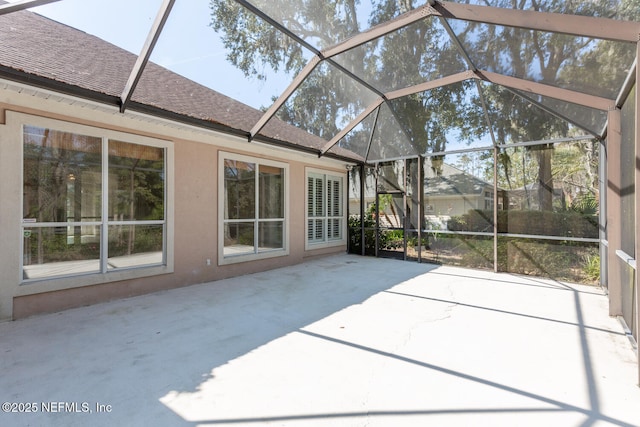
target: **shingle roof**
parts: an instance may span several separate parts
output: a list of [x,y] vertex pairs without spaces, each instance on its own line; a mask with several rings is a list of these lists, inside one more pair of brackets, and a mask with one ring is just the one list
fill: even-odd
[[[120,97],[138,56],[99,38],[29,11],[19,11],[0,16],[0,76],[18,76],[27,81],[32,77],[60,83],[65,87],[82,89],[91,95],[110,97],[115,101]],[[153,63],[148,63],[132,98],[133,108],[150,107],[155,111],[170,113],[172,117],[181,117],[235,133],[248,134],[253,125],[261,118],[262,112]],[[272,119],[262,131],[262,136],[295,148],[319,150],[326,144],[325,140],[277,119]],[[343,150],[336,154],[358,161],[362,160],[352,152]]]
[[466,195],[481,195],[486,187],[492,187],[492,184],[486,182],[474,176],[447,164],[442,164],[442,171],[440,175],[435,174],[431,168],[425,168],[425,196]]

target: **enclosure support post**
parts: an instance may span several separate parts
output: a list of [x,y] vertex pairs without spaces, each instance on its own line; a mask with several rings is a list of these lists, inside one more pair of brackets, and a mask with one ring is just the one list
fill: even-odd
[[407,212],[409,212],[408,206],[407,189],[407,185],[408,181],[407,176],[409,162],[408,158],[404,160],[403,175],[403,202],[404,206],[403,223],[402,228],[403,226],[403,260],[407,261],[408,241],[407,235],[408,227],[408,217]]
[[417,234],[418,238],[418,263],[422,263],[422,231],[424,220],[424,183],[423,172],[424,158],[421,154],[418,157],[418,169],[417,173],[418,179],[418,214],[419,219],[418,226]]
[[606,216],[608,203],[606,195],[607,191],[607,157],[606,153],[607,147],[606,141],[600,139],[599,144],[599,167],[598,171],[599,209],[600,214],[598,219],[600,244],[599,245],[600,267],[600,285],[608,290],[608,281],[609,277],[608,272],[609,267],[608,265],[609,261],[608,254],[609,250],[607,238],[607,225]]
[[364,256],[366,255],[365,247],[366,243],[365,238],[365,187],[366,167],[363,163],[360,168],[360,214],[361,236],[361,255]]
[[606,150],[607,172],[607,204],[606,219],[608,250],[607,260],[608,266],[609,316],[616,316],[622,315],[622,302],[621,263],[616,253],[621,247],[621,231],[620,227],[621,215],[621,174],[620,170],[622,137],[621,132],[621,110],[617,108],[608,112],[608,126]]
[[494,272],[498,272],[498,205],[499,192],[498,181],[498,147],[494,147],[493,152],[494,153],[493,160],[494,165],[493,176],[493,190],[494,194],[493,207],[493,242]]
[[[635,100],[635,116],[635,162],[634,193],[635,217],[635,251],[634,258],[636,259],[635,286],[635,320],[636,342],[640,342],[640,283],[637,265],[637,261],[640,256],[640,229],[638,226],[638,218],[640,211],[640,195],[638,190],[640,189],[640,91],[638,90],[640,82],[640,66],[637,62],[640,57],[640,34],[636,46],[636,81]],[[640,351],[636,353],[638,366],[638,384],[640,387]]]
[[378,257],[379,237],[379,232],[380,224],[379,219],[380,215],[379,214],[379,206],[378,183],[378,173],[379,165],[380,164],[376,163],[375,168],[375,213],[376,211],[375,220],[375,257]]

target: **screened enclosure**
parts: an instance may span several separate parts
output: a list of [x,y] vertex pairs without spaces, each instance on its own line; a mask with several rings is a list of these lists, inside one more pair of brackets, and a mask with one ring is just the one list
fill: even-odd
[[[598,168],[599,142],[587,140],[531,146],[512,147],[434,156],[380,163],[366,172],[363,192],[360,185],[359,170],[352,170],[351,233],[351,252],[406,259],[544,276],[581,283],[598,283],[600,275],[599,252],[599,187]],[[549,157],[552,179],[542,180],[540,174],[540,158]],[[364,215],[358,211],[361,199],[364,203]],[[596,160],[589,164],[583,164],[593,156]],[[364,246],[360,241],[364,224]],[[549,189],[542,185],[547,181]]]
[[[138,86],[140,81],[153,80],[158,64],[222,93],[235,77],[213,80],[195,71],[217,69],[222,62],[234,68],[252,95],[242,101],[261,111],[247,127],[233,124],[233,114],[215,127],[257,141],[343,160],[348,170],[348,250],[353,253],[541,276],[608,287],[612,315],[621,315],[634,338],[638,337],[638,307],[636,259],[640,237],[637,225],[640,138],[638,128],[640,111],[637,91],[640,26],[640,0],[551,1],[472,0],[455,2],[428,0],[400,1],[216,0],[197,2],[182,0],[147,1],[130,18],[150,27],[146,40],[132,37],[127,49],[139,55],[118,96],[95,96],[102,102],[118,105],[122,113],[130,109],[210,128],[211,120],[182,111],[159,108]],[[252,207],[243,213],[226,211],[227,250],[259,251],[282,246],[280,207],[269,207],[269,221],[258,222]],[[278,180],[278,172],[267,170],[260,178],[250,166],[225,165],[225,184],[239,195],[262,179]],[[50,3],[46,8],[33,10],[55,15],[56,7],[88,8],[87,2],[27,0],[0,4],[0,15]],[[80,78],[69,87],[54,80],[38,80],[37,85],[72,93],[81,85],[84,97],[101,91]],[[303,138],[279,132],[275,124],[282,121],[306,132]],[[181,22],[205,23],[204,36],[194,36]],[[6,78],[30,81],[18,71],[3,67],[0,75]],[[122,36],[132,26],[106,23]],[[91,183],[91,172],[77,169],[88,187]],[[77,223],[74,230],[86,230],[91,224]],[[197,67],[183,66],[197,60]]]

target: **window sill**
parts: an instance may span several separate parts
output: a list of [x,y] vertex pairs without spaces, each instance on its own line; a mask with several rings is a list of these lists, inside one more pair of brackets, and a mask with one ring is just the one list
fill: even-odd
[[315,243],[305,242],[305,250],[308,251],[341,246],[346,246],[347,242],[345,238],[341,240],[338,240],[325,242],[321,242]]
[[276,250],[264,252],[256,254],[254,253],[242,255],[238,255],[228,256],[221,255],[218,260],[218,265],[221,266],[246,262],[256,261],[265,259],[288,256],[289,255],[289,251],[285,249],[280,250]]
[[173,267],[165,265],[158,265],[154,266],[144,266],[133,268],[129,268],[116,271],[110,271],[106,273],[94,273],[80,274],[73,276],[57,277],[37,279],[22,281],[15,296],[24,296],[47,292],[51,292],[96,285],[141,278],[173,273]]

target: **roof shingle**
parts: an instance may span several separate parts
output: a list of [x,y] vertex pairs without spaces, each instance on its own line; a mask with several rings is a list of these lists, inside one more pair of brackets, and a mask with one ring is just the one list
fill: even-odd
[[[138,56],[99,38],[29,11],[19,11],[0,16],[0,66],[19,72],[116,98],[120,98]],[[132,102],[205,123],[219,125],[224,129],[248,135],[252,127],[262,116],[262,112],[177,74],[156,64],[149,62],[146,67],[132,97]],[[327,141],[275,118],[262,129],[261,135],[269,139],[282,142],[286,145],[319,152]],[[362,160],[352,152],[341,150],[337,155],[356,161]]]

